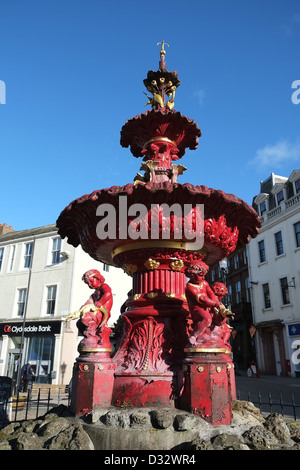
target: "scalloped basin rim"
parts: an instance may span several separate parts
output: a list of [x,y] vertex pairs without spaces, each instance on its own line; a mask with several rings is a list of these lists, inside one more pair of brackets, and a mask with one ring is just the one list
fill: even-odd
[[[68,238],[68,242],[75,247],[79,245],[93,258],[110,264],[114,264],[110,254],[117,241],[109,240],[99,240],[96,236],[96,226],[99,219],[96,215],[96,209],[100,203],[112,203],[117,210],[118,206],[118,196],[128,195],[128,204],[140,202],[147,204],[163,203],[198,204],[204,204],[205,221],[216,220],[225,215],[226,220],[226,226],[233,230],[236,226],[239,232],[236,246],[244,246],[251,238],[255,238],[259,232],[261,221],[254,209],[245,202],[232,194],[226,194],[221,190],[217,190],[203,186],[195,186],[189,183],[181,184],[164,183],[156,184],[150,182],[146,184],[129,184],[122,186],[114,186],[92,192],[72,201],[61,213],[57,220],[58,233],[63,238]],[[217,251],[225,257],[225,253],[221,246],[216,247]]]

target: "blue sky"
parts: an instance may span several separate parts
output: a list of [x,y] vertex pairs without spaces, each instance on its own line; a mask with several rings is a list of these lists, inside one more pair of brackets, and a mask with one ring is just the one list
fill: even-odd
[[300,106],[292,103],[292,82],[300,79],[300,0],[174,0],[170,2],[127,0],[0,0],[0,81],[5,84],[6,95],[5,104],[0,104],[0,221],[20,230],[54,223],[62,210],[74,199],[97,189],[132,182],[142,163],[120,145],[120,130],[127,119],[146,111],[143,80],[149,70],[158,70],[159,48],[155,45],[164,39],[169,45],[166,56],[167,69],[178,71],[181,84],[176,93],[175,109],[196,121],[202,132],[197,151],[187,151],[181,161],[188,169],[178,182],[204,185],[232,193],[250,203],[260,188],[260,181],[266,179],[272,172],[286,177],[300,167]]

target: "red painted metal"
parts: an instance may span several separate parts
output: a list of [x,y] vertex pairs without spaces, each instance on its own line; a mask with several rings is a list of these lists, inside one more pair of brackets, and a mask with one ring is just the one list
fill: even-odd
[[111,358],[104,353],[102,357],[100,353],[98,353],[97,357],[89,358],[89,360],[80,357],[74,365],[72,382],[71,405],[72,412],[77,416],[83,415],[89,412],[94,408],[101,405],[103,407],[111,405],[114,382],[114,377],[115,365],[111,360]]
[[221,352],[210,353],[208,352],[189,353],[185,361],[185,376],[184,389],[179,402],[181,408],[198,415],[214,425],[230,424],[232,417],[232,400],[235,399],[235,387],[234,378],[232,374],[233,366],[232,361],[228,355]]
[[[232,253],[237,246],[242,246],[259,232],[260,221],[255,211],[243,201],[231,194],[205,187],[178,183],[177,178],[186,168],[176,163],[185,153],[186,148],[196,150],[201,132],[196,123],[173,109],[175,90],[180,84],[176,72],[167,72],[163,42],[158,72],[149,71],[144,84],[153,97],[148,97],[152,110],[128,120],[121,130],[121,146],[130,148],[134,157],[141,157],[144,175],[137,174],[133,184],[97,190],[74,201],[61,213],[57,221],[59,234],[74,246],[80,245],[94,259],[119,267],[132,276],[132,290],[123,306],[115,332],[117,343],[115,355],[108,355],[110,347],[106,320],[90,335],[92,324],[85,324],[84,336],[92,336],[92,349],[84,345],[79,349],[80,355],[74,368],[74,413],[78,414],[97,405],[132,406],[176,406],[200,415],[213,424],[228,424],[231,419],[231,403],[235,396],[234,372],[230,355],[228,317],[231,313],[220,303],[225,291],[218,286],[209,286],[204,278],[203,270]],[[97,209],[100,204],[110,204],[114,207],[116,236],[100,239],[97,234]],[[204,218],[203,230],[204,244],[202,249],[190,244],[189,237],[197,229],[196,221],[199,216]],[[191,207],[189,214],[171,213],[164,218],[161,207],[163,203],[171,206],[176,203],[180,208],[189,203]],[[135,216],[126,215],[126,209],[137,203],[142,203],[146,211],[137,224]],[[149,236],[134,239],[127,230],[124,238],[124,214],[128,227]],[[103,363],[100,351],[93,351],[93,347],[107,349],[104,367],[100,374],[98,365]],[[204,215],[199,213],[199,205],[204,205]],[[186,230],[177,238],[178,231],[184,226]],[[102,297],[94,295],[95,306]]]

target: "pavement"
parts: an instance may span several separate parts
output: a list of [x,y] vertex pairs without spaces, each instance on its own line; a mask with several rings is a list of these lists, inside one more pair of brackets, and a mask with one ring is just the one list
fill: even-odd
[[240,371],[236,376],[236,380],[237,398],[241,400],[245,400],[253,402],[256,406],[260,407],[262,412],[278,412],[294,418],[300,419],[300,378],[274,376],[266,375],[260,375],[257,379],[255,376],[249,377],[247,376],[246,371]]

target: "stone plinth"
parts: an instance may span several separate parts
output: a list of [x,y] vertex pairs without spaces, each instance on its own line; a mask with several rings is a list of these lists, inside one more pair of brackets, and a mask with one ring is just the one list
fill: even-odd
[[74,365],[72,383],[71,409],[75,416],[80,416],[89,412],[98,406],[106,407],[111,404],[114,379],[114,373],[116,366],[107,355],[103,354],[103,358],[99,354],[95,357],[85,358],[79,357]]
[[200,348],[187,350],[187,356],[184,362],[184,370],[185,374],[183,391],[179,402],[181,408],[200,416],[208,422],[214,425],[219,425],[230,424],[232,417],[232,401],[235,397],[235,384],[232,360],[225,350],[201,352]]

